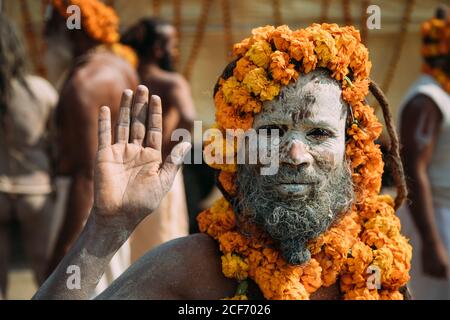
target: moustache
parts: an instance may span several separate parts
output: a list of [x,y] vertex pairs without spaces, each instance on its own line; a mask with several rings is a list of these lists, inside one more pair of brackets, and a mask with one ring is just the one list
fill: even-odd
[[326,174],[317,172],[310,169],[299,168],[283,165],[279,167],[278,172],[274,175],[262,175],[261,178],[263,185],[284,184],[318,184],[326,178]]

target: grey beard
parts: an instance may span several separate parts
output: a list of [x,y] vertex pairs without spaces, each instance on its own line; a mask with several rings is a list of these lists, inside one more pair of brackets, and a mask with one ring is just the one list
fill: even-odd
[[[259,175],[259,168],[254,165],[238,165],[237,183],[238,189],[238,200],[235,205],[235,212],[242,218],[261,227],[273,239],[277,241],[282,255],[287,262],[294,265],[303,264],[310,259],[311,255],[307,247],[308,242],[322,234],[340,217],[340,213],[344,213],[350,208],[354,198],[354,192],[350,167],[346,162],[331,172],[306,171],[292,166],[280,166],[277,175]],[[275,191],[273,186],[281,182],[293,182],[315,183],[309,194],[301,197],[282,197]]]

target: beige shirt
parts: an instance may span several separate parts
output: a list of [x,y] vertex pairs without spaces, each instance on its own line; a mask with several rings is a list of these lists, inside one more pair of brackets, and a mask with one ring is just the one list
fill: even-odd
[[399,111],[401,115],[403,107],[407,104],[410,99],[419,94],[424,94],[434,101],[440,110],[442,115],[442,124],[432,157],[431,161],[428,168],[428,172],[433,194],[433,201],[438,205],[448,208],[450,208],[450,95],[445,91],[441,87],[433,78],[427,75],[423,75],[415,82],[407,94]]
[[13,79],[11,97],[6,114],[0,126],[0,192],[20,194],[46,194],[52,191],[50,172],[49,139],[49,130],[54,109],[58,99],[58,94],[46,80],[36,76],[27,76],[26,81],[35,98],[31,97],[25,87]]

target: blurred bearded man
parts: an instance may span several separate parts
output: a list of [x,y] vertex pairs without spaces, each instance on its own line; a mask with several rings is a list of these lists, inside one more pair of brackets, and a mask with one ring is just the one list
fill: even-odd
[[[121,42],[133,48],[138,55],[139,61],[138,71],[141,82],[151,89],[152,93],[161,97],[163,105],[162,121],[163,135],[162,147],[163,157],[167,156],[176,143],[170,139],[175,129],[183,129],[191,131],[195,115],[195,111],[188,82],[182,76],[174,71],[174,62],[178,56],[178,40],[175,28],[168,23],[158,18],[144,18],[129,28],[121,38]],[[180,171],[167,195],[161,202],[159,208],[142,222],[130,238],[131,257],[134,262],[148,251],[164,242],[188,235],[188,218],[185,193],[182,175]]]
[[[104,299],[219,299],[226,297],[237,299],[405,299],[412,248],[400,232],[400,224],[393,208],[401,205],[404,190],[397,141],[392,121],[386,122],[394,147],[391,152],[399,190],[395,203],[389,196],[379,195],[383,165],[379,148],[374,143],[383,128],[371,108],[364,101],[369,89],[370,63],[367,50],[361,43],[359,32],[352,27],[341,28],[334,24],[314,24],[307,28],[293,31],[286,26],[274,27],[268,26],[254,29],[251,36],[234,46],[235,60],[226,67],[214,89],[216,121],[214,138],[205,142],[204,157],[208,164],[218,170],[217,184],[224,196],[197,217],[202,233],[170,241],[147,253],[97,298]],[[149,101],[146,139],[131,143],[124,137],[136,135],[135,125],[115,138],[112,145],[109,108],[102,108],[100,116],[99,148],[96,167],[95,205],[85,229],[77,244],[34,297],[38,299],[59,298],[86,298],[103,272],[104,266],[141,220],[156,208],[168,190],[190,146],[186,141],[176,145],[164,162],[161,155],[161,100],[154,94]],[[279,154],[279,169],[268,173],[263,156],[255,164],[239,162],[239,151],[248,158],[256,152],[250,138],[236,148],[228,145],[228,133],[238,130],[258,135],[258,147],[267,145],[268,155]],[[73,264],[80,266],[90,276],[82,278],[81,289],[75,293],[65,287],[66,267]],[[388,115],[388,105],[377,86],[371,82],[370,89]],[[134,109],[140,106],[126,103],[121,107]],[[118,128],[123,128],[131,119],[125,118]],[[134,116],[131,121],[145,123]],[[136,95],[140,95],[143,88],[138,88]]]
[[[60,98],[56,111],[58,147],[58,177],[70,177],[70,182],[63,223],[49,269],[50,274],[67,252],[83,228],[93,204],[93,167],[97,145],[97,120],[99,109],[102,105],[111,106],[113,123],[117,120],[121,96],[118,92],[137,85],[137,76],[133,68],[136,58],[132,50],[119,44],[118,19],[113,9],[96,0],[74,2],[55,0],[50,3],[50,12],[46,27],[46,35],[51,45],[56,40],[69,45],[70,53],[73,58],[71,67],[60,94]],[[70,29],[66,28],[67,8],[72,4],[77,4],[80,10],[81,29]],[[129,264],[129,254],[124,253],[125,257],[119,259],[118,263],[123,266],[117,268],[116,272],[120,274]]]

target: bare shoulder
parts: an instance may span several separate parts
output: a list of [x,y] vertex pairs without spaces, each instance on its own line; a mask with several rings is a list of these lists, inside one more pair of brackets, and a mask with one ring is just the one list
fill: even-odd
[[188,86],[188,83],[186,79],[180,74],[176,72],[167,71],[163,70],[159,70],[158,73],[157,73],[150,75],[148,79],[150,83],[156,83],[168,89],[186,87]]
[[[87,58],[85,62],[75,67],[72,71],[61,92],[60,103],[61,107],[71,109],[71,112],[78,112],[83,114],[90,115],[96,120],[96,113],[91,111],[102,105],[107,105],[113,108],[118,108],[121,94],[124,89],[133,88],[137,85],[137,76],[134,70],[122,59],[111,54],[107,53],[99,53]],[[71,105],[76,105],[76,108],[72,108]]]
[[129,81],[135,78],[135,74],[130,65],[120,58],[108,53],[98,53],[89,58],[84,64],[74,70],[72,78],[70,79],[75,85],[87,88],[93,88],[94,85],[103,85],[108,84],[123,87],[130,87]]
[[222,275],[220,254],[217,243],[207,235],[201,234],[196,234],[176,239],[164,244],[147,253],[134,264],[107,289],[97,298],[102,299],[218,299],[233,295],[236,288],[235,282],[226,278]]

